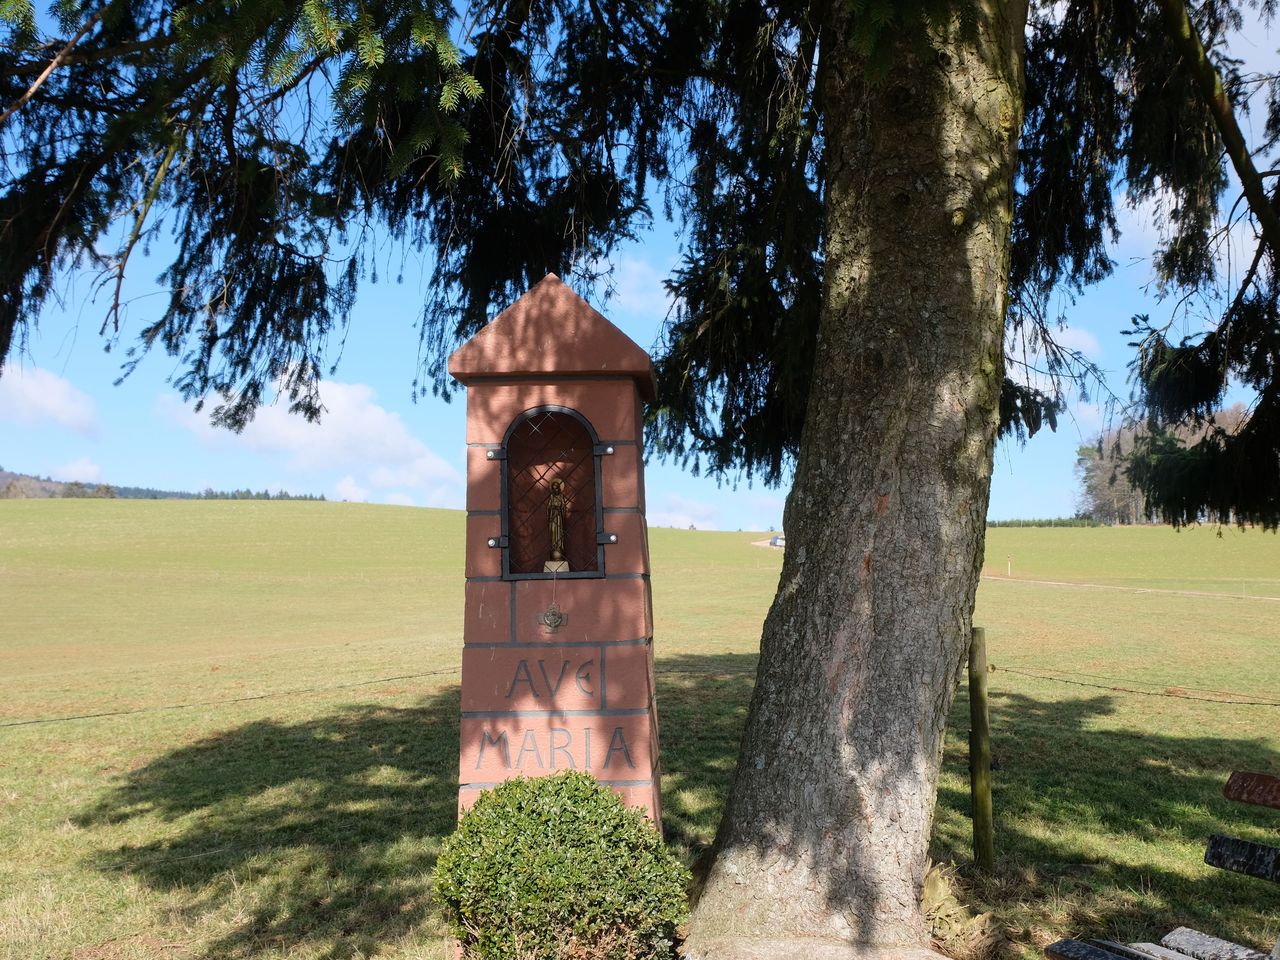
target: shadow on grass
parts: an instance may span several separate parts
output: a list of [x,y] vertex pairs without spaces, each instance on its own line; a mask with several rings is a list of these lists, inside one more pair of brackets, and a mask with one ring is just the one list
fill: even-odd
[[[372,954],[440,932],[429,883],[441,841],[455,824],[459,699],[454,687],[409,708],[362,706],[299,722],[260,720],[170,752],[129,774],[77,821],[121,840],[91,855],[96,868],[128,873],[153,889],[185,894],[184,914],[173,922],[197,928],[205,920],[218,931],[201,946],[207,960],[296,953],[339,960]],[[1246,942],[1259,938],[1276,906],[1266,884],[1179,864],[1152,865],[1151,849],[1172,842],[1200,848],[1211,832],[1229,831],[1264,840],[1275,816],[1221,800],[1221,786],[1231,768],[1274,768],[1277,757],[1262,743],[1099,729],[1095,721],[1114,707],[1109,696],[1047,702],[1016,694],[992,694],[1000,871],[996,879],[973,882],[975,906],[998,911],[1021,943],[1036,943],[1051,932],[1151,938],[1182,922]],[[755,672],[755,655],[662,657],[657,665],[667,837],[696,857],[711,841],[728,791]],[[952,716],[934,846],[935,855],[966,865],[969,853],[966,758],[967,707],[962,694]]]
[[663,795],[663,823],[667,841],[686,847],[693,858],[710,847],[731,785],[754,679],[758,657],[754,654],[721,654],[717,655],[664,657],[656,664]]
[[1163,734],[1149,730],[1099,728],[1097,721],[1115,712],[1115,698],[1110,695],[1043,701],[1018,693],[992,693],[991,710],[998,868],[995,878],[978,878],[972,874],[967,738],[969,705],[962,689],[948,729],[933,848],[934,858],[962,864],[981,909],[992,909],[1014,924],[1013,938],[1034,943],[1054,935],[1103,935],[1122,940],[1156,940],[1179,924],[1247,943],[1276,938],[1277,894],[1265,883],[1205,867],[1201,858],[1210,833],[1223,832],[1274,843],[1280,827],[1280,815],[1224,800],[1221,790],[1232,769],[1275,769],[1280,758],[1261,740]]
[[[1155,720],[1143,725],[1149,729],[1107,729],[1098,722],[1115,713],[1113,696],[1041,700],[1021,694],[992,691],[991,708],[993,747],[1001,767],[994,775],[999,867],[995,878],[975,878],[971,868],[971,829],[968,784],[968,701],[962,688],[950,717],[932,853],[935,859],[960,864],[974,912],[996,910],[1014,941],[1036,949],[1061,936],[1106,935],[1129,941],[1157,939],[1181,924],[1269,949],[1279,933],[1280,897],[1270,884],[1204,867],[1201,855],[1211,833],[1223,832],[1274,844],[1280,836],[1280,813],[1226,801],[1220,792],[1232,769],[1280,770],[1280,757],[1261,740],[1161,734]],[[697,856],[710,845],[729,790],[757,664],[756,655],[664,657],[657,662],[662,751],[664,822],[668,837]]]
[[386,707],[351,708],[304,722],[256,721],[174,751],[135,771],[77,820],[84,827],[116,825],[148,839],[96,852],[93,862],[102,870],[127,872],[155,889],[189,893],[182,920],[192,925],[215,911],[231,918],[202,950],[207,958],[242,958],[299,951],[333,960],[367,955],[414,932],[431,914],[430,879],[441,840],[453,830],[456,816],[459,697],[454,687],[409,710]]
[[[155,890],[183,894],[183,914],[170,922],[198,930],[203,922],[217,931],[198,948],[207,960],[296,953],[336,960],[370,955],[404,941],[443,934],[431,897],[431,877],[441,841],[453,830],[456,816],[459,696],[453,687],[411,708],[353,707],[303,721],[259,720],[175,750],[132,772],[77,818],[79,827],[100,830],[115,843],[91,854],[91,865],[104,872],[128,874]],[[754,655],[667,658],[658,666],[668,838],[695,853],[711,840],[733,770],[754,671]]]

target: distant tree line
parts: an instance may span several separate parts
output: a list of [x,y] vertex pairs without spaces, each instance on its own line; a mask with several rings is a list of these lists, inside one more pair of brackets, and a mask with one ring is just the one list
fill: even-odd
[[[1143,451],[1149,447],[1149,437],[1145,424],[1126,422],[1119,427],[1100,433],[1091,443],[1078,447],[1075,470],[1080,486],[1076,516],[1099,524],[1114,525],[1144,524],[1158,522],[1158,513],[1133,481],[1134,471],[1142,468]],[[1239,432],[1249,418],[1244,404],[1237,403],[1212,415],[1203,425],[1167,431],[1169,441],[1187,447],[1214,435],[1230,436]]]
[[1020,519],[988,521],[987,528],[1006,527],[1092,527],[1104,525],[1090,516],[1074,516],[1066,517],[1042,519]]
[[1147,508],[1143,494],[1134,488],[1126,473],[1140,427],[1126,426],[1099,434],[1092,442],[1078,447],[1075,470],[1080,486],[1077,504],[1078,514],[1100,524],[1113,525],[1147,524],[1154,521]]
[[220,491],[207,488],[202,492],[174,491],[144,487],[86,483],[78,481],[64,482],[45,477],[16,473],[0,468],[0,499],[93,498],[139,499],[277,500],[326,501],[324,494],[292,494],[283,490],[273,493],[269,490],[253,491],[247,488],[230,491]]
[[11,474],[0,470],[0,499],[90,498],[108,499],[117,497],[117,492],[112,486],[105,484],[93,484],[76,481],[63,483],[44,477]]
[[171,491],[152,488],[128,486],[116,488],[118,499],[203,499],[203,494],[186,491]]
[[325,495],[303,494],[297,495],[282,490],[275,493],[265,490],[255,492],[246,488],[232,491],[218,491],[207,489],[195,497],[200,499],[221,500],[275,500],[326,501]]

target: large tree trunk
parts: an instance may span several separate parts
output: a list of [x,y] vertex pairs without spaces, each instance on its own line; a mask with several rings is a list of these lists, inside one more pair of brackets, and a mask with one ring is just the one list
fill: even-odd
[[888,74],[870,76],[850,43],[849,3],[834,0],[823,31],[821,91],[828,173],[825,295],[814,379],[794,484],[785,509],[787,548],[778,593],[764,628],[758,676],[734,784],[688,945],[697,957],[846,955],[855,949],[922,946],[928,943],[919,907],[944,727],[964,658],[982,553],[1002,363],[1014,162],[1022,111],[1022,45],[1026,3],[972,0],[953,25],[908,35],[890,30],[877,42],[890,45]]

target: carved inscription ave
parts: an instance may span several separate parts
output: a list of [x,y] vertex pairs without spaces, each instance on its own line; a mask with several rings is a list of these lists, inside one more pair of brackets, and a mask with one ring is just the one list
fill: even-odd
[[505,695],[506,700],[512,700],[525,693],[536,700],[554,699],[572,670],[572,681],[578,693],[586,697],[596,696],[595,681],[595,662],[594,658],[576,664],[568,659],[550,660],[540,658],[535,660],[521,659],[517,662]]
[[603,705],[604,679],[600,647],[546,646],[514,648],[465,648],[463,654],[463,711],[471,713],[498,713],[599,710]]

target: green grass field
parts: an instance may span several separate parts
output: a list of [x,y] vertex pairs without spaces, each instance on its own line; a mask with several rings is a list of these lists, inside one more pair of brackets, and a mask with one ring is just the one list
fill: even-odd
[[[455,816],[463,515],[452,512],[320,503],[80,501],[0,501],[0,958],[447,958],[428,882],[435,855]],[[966,760],[967,704],[961,691],[948,738],[933,856],[954,863],[971,908],[993,913],[1014,952],[1026,955],[1063,934],[1150,939],[1183,922],[1260,948],[1280,937],[1280,891],[1203,866],[1203,843],[1212,831],[1280,841],[1280,815],[1224,802],[1220,785],[1235,767],[1280,772],[1280,601],[1280,557],[1280,540],[1252,531],[993,529],[975,621],[988,628],[999,867],[994,878],[970,870]],[[750,545],[755,535],[651,531],[666,827],[692,858],[710,841],[730,779],[754,670],[759,628],[777,580],[780,554]]]

